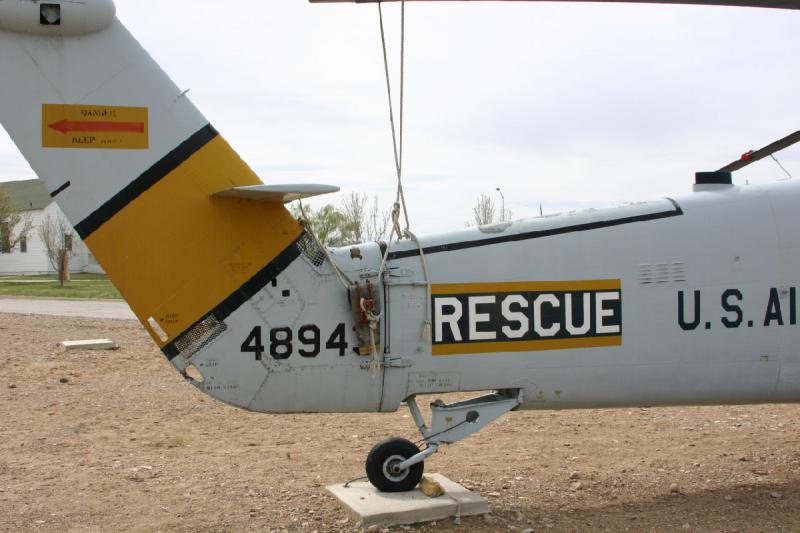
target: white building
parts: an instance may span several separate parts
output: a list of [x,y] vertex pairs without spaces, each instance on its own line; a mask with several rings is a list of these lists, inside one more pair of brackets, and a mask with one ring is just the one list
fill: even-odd
[[[32,222],[32,230],[11,251],[5,251],[0,244],[0,275],[24,275],[56,273],[48,258],[46,249],[39,235],[39,228],[47,216],[56,217],[63,216],[59,207],[53,200],[40,180],[39,179],[0,183],[1,187],[7,192],[14,206],[28,213]],[[69,262],[69,272],[103,272],[85,245],[73,230],[72,235],[72,251]]]

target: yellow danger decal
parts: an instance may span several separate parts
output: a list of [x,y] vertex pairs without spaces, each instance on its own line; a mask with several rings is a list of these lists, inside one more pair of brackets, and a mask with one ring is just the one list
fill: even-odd
[[42,104],[42,147],[47,148],[112,149],[147,149],[149,145],[148,122],[148,107],[129,107],[61,104]]
[[622,293],[620,279],[605,280],[545,281],[451,284],[431,285],[431,298],[434,332],[432,350],[433,356],[487,353],[609,347],[622,345]]

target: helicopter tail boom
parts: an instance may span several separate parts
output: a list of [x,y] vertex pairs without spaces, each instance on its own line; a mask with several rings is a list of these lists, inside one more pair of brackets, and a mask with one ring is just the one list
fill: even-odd
[[177,352],[176,343],[194,326],[213,316],[220,318],[257,285],[268,282],[288,253],[297,255],[295,244],[303,229],[280,202],[257,202],[244,198],[216,198],[212,194],[237,187],[258,186],[263,183],[226,142],[113,15],[106,0],[93,0],[79,5],[87,18],[99,21],[89,28],[71,28],[77,19],[67,18],[74,6],[65,3],[57,14],[40,12],[39,3],[25,3],[25,12],[15,3],[0,4],[0,63],[9,75],[0,76],[0,121],[6,130],[154,340],[169,355]]

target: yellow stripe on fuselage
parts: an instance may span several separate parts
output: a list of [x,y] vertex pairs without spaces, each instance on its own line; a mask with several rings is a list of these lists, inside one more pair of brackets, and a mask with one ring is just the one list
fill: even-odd
[[140,320],[145,324],[149,317],[154,317],[168,337],[166,343],[151,331],[154,340],[162,347],[193,324],[234,292],[290,245],[301,233],[301,226],[280,203],[210,197],[212,193],[238,186],[262,184],[260,180],[223,139],[218,135],[176,168],[132,201],[85,239],[86,243]]
[[563,291],[586,291],[617,290],[621,289],[621,281],[617,279],[608,279],[604,280],[551,281],[492,282],[475,283],[431,284],[431,293],[435,295],[494,293],[500,294],[505,293]]
[[622,336],[617,335],[613,336],[602,336],[522,341],[480,342],[444,344],[434,344],[432,348],[432,355],[437,356],[507,352],[536,351],[618,346],[622,346]]

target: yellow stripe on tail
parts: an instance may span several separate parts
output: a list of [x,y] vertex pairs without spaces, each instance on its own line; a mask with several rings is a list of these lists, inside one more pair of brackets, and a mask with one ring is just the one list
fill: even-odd
[[154,339],[162,348],[213,309],[273,260],[301,235],[301,226],[280,203],[212,198],[213,193],[230,187],[261,184],[260,180],[221,137],[216,136],[170,172],[132,200],[85,238],[86,243],[143,324],[152,316],[167,338],[160,337],[158,328],[148,328]]

